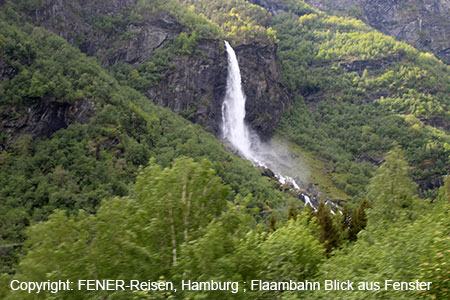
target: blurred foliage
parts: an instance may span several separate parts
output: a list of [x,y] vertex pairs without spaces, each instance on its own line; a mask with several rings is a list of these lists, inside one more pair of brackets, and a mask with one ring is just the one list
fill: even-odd
[[[81,278],[169,281],[178,286],[182,280],[203,281],[239,281],[241,286],[255,279],[266,281],[323,281],[331,279],[355,281],[355,291],[318,290],[301,292],[250,290],[233,294],[229,291],[132,292],[128,291],[62,291],[57,296],[66,299],[119,299],[135,297],[139,299],[205,299],[235,298],[240,299],[323,299],[329,297],[384,299],[394,297],[401,299],[445,299],[448,295],[448,240],[450,224],[448,201],[438,203],[420,210],[421,215],[414,220],[400,217],[385,226],[371,226],[359,232],[357,241],[343,246],[326,260],[325,249],[319,242],[321,225],[312,212],[304,210],[294,219],[282,222],[274,232],[265,232],[248,211],[251,197],[237,196],[233,202],[224,200],[229,189],[218,182],[211,163],[206,160],[197,163],[188,158],[179,158],[169,167],[163,169],[152,160],[149,166],[140,170],[132,196],[104,200],[95,215],[81,210],[69,217],[66,211],[59,210],[52,214],[47,221],[31,226],[27,231],[26,254],[21,260],[17,273],[12,276],[3,275],[2,280],[43,281],[64,278],[74,281]],[[408,282],[417,280],[432,281],[431,289],[427,291],[384,289],[384,280]],[[6,293],[5,299],[46,299],[52,293],[44,292],[37,295],[19,292]],[[380,282],[381,289],[356,289],[363,282]],[[397,169],[391,163],[400,159],[392,152],[384,168]],[[189,206],[188,195],[204,195],[193,198]],[[369,221],[376,222],[381,220],[371,220],[375,215],[369,213]],[[402,211],[403,207],[393,206],[393,210]],[[372,209],[376,209],[377,201]]]
[[[412,222],[406,219],[399,220],[390,224],[388,228],[384,227],[372,227],[359,233],[357,242],[350,246],[338,252],[321,266],[319,280],[335,279],[348,280],[356,282],[379,282],[381,288],[360,290],[350,291],[319,291],[305,295],[304,299],[322,299],[338,297],[348,299],[446,299],[450,294],[448,288],[448,261],[450,257],[448,240],[450,224],[448,203],[437,205]],[[412,282],[416,280],[431,282],[431,290],[427,291],[384,289],[385,280],[390,280],[406,282]]]
[[[356,20],[329,16],[313,9],[302,1],[284,0],[276,1],[288,12],[273,16],[260,7],[242,0],[230,1],[138,1],[136,6],[115,16],[92,17],[89,24],[109,34],[126,34],[125,25],[162,11],[167,12],[187,28],[146,62],[136,66],[114,65],[113,77],[100,67],[94,58],[87,58],[60,38],[28,23],[13,8],[29,14],[49,2],[40,0],[5,3],[0,16],[0,57],[16,76],[0,82],[0,109],[10,109],[9,120],[23,116],[31,105],[51,101],[71,104],[77,101],[94,101],[96,108],[89,124],[75,124],[56,132],[50,137],[37,139],[24,135],[0,154],[0,299],[335,299],[449,299],[449,224],[450,179],[444,178],[444,185],[425,199],[418,199],[416,180],[438,179],[450,171],[450,138],[447,130],[438,126],[449,121],[449,68],[433,57],[378,33]],[[279,41],[278,52],[283,71],[283,82],[295,97],[278,129],[283,136],[333,162],[333,183],[355,198],[334,215],[323,203],[316,213],[306,208],[299,212],[289,196],[276,190],[251,164],[227,152],[213,136],[169,111],[154,106],[139,92],[163,79],[174,55],[195,55],[195,45],[200,38],[225,38],[241,43]],[[95,279],[158,280],[179,283],[182,279],[248,282],[253,279],[276,281],[350,280],[356,282],[412,281],[417,280],[434,282],[430,291],[396,291],[390,290],[290,292],[251,291],[234,295],[229,292],[174,292],[87,291],[33,294],[8,291],[8,283],[13,278],[28,281]],[[290,216],[287,221],[277,215]],[[277,214],[277,209],[290,211]]]
[[408,176],[409,168],[400,149],[396,149],[389,152],[385,157],[385,162],[377,171],[375,175],[371,180],[367,190],[367,199],[373,208],[369,209],[368,216],[369,226],[374,226],[379,227],[384,225],[386,226],[400,218],[405,218],[414,219],[421,210],[418,203],[420,200],[416,198],[417,186]]
[[[314,276],[322,259],[323,250],[314,234],[314,224],[306,222],[304,218],[295,222],[291,221],[269,236],[258,227],[254,227],[255,221],[247,211],[251,196],[243,199],[239,196],[233,203],[224,201],[230,189],[222,185],[207,159],[197,163],[188,157],[175,160],[172,166],[164,169],[152,160],[149,166],[139,172],[133,196],[104,200],[95,215],[90,215],[81,210],[69,217],[66,211],[58,210],[50,216],[48,220],[29,227],[26,245],[28,251],[19,264],[18,273],[12,277],[22,281],[58,281],[61,277],[75,282],[79,278],[154,280],[162,278],[201,280],[242,280],[260,276],[273,280],[279,277],[304,279]],[[57,296],[66,299],[102,299],[120,295],[124,297],[131,292],[116,292],[83,290],[79,291],[61,291]],[[51,295],[50,291],[33,294],[18,291],[9,293],[5,299],[46,299]],[[227,293],[205,292],[209,299],[221,299]],[[182,297],[183,292],[179,290],[177,298]]]

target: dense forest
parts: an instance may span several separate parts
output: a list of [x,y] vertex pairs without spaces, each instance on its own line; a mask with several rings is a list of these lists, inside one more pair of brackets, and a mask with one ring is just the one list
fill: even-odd
[[[299,0],[258,1],[232,0],[126,0],[90,1],[23,0],[0,2],[0,299],[447,299],[450,295],[450,68],[444,61],[380,33],[358,19],[324,13]],[[291,188],[233,152],[217,130],[217,99],[222,99],[226,73],[226,55],[223,40],[229,40],[237,52],[250,107],[248,118],[272,144],[283,141],[293,158],[300,162],[300,192],[313,195],[319,206],[314,210]],[[33,282],[75,281],[83,279],[161,281],[180,285],[183,280],[206,282],[239,282],[239,291],[176,291],[86,290],[32,293],[11,290],[10,281]],[[367,284],[365,288],[348,291],[318,289],[302,291],[250,289],[252,279],[272,282],[341,280]],[[384,280],[432,282],[430,290],[383,289]],[[260,85],[266,85],[262,93],[270,99],[255,99]],[[269,67],[253,70],[254,57]],[[204,69],[216,83],[202,82]],[[380,282],[381,288],[368,286]]]

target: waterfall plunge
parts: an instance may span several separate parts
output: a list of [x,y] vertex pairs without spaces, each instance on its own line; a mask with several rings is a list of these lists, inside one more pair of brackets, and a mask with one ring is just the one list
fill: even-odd
[[[277,153],[267,145],[264,145],[260,140],[257,134],[252,132],[250,128],[245,123],[245,114],[246,116],[245,105],[246,99],[241,84],[241,76],[237,58],[233,49],[227,41],[225,41],[226,50],[228,55],[228,69],[227,88],[225,98],[222,107],[222,127],[223,137],[231,143],[239,152],[243,157],[249,160],[258,167],[263,167],[268,168],[274,171],[277,178],[282,184],[289,183],[295,190],[300,188],[293,178],[280,174],[279,170],[281,165],[287,166],[289,162],[283,161]],[[309,205],[315,209],[308,196],[305,195],[305,204]]]
[[222,107],[222,129],[224,138],[228,140],[240,153],[243,156],[259,166],[264,166],[262,162],[259,160],[255,150],[260,144],[259,137],[250,130],[244,121],[246,113],[245,106],[246,99],[242,89],[240,71],[236,55],[233,49],[227,41],[225,41],[226,50],[228,55],[228,69],[227,88],[225,98]]

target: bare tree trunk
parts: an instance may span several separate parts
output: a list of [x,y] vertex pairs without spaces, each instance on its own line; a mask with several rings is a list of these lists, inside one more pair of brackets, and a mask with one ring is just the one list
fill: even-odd
[[172,249],[173,263],[174,267],[177,263],[177,251],[176,247],[177,247],[176,239],[175,228],[173,212],[172,207],[169,207],[169,216],[171,232],[171,239]]
[[182,191],[181,200],[183,204],[185,204],[186,209],[184,213],[184,241],[187,241],[188,237],[188,221],[190,209],[190,198],[187,204],[186,200],[187,180],[188,175],[187,172],[184,174],[183,181]]
[[187,200],[186,207],[186,211],[184,217],[184,240],[187,241],[188,241],[188,234],[189,222],[191,203],[192,193],[193,192],[189,193],[189,196]]

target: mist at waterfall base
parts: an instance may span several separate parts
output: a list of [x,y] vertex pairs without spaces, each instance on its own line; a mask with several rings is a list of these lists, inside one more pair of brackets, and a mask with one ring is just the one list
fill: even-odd
[[[225,43],[228,59],[228,72],[226,93],[222,107],[222,128],[223,138],[231,143],[232,146],[238,151],[240,155],[252,162],[256,166],[270,169],[275,175],[281,184],[290,184],[294,189],[299,190],[300,188],[294,177],[299,176],[299,169],[298,162],[292,158],[286,147],[279,143],[275,146],[270,143],[263,143],[259,137],[245,122],[245,117],[246,113],[245,106],[246,99],[241,84],[241,76],[237,58],[234,50],[226,40]],[[309,205],[314,208],[308,196],[304,195],[305,204]]]

